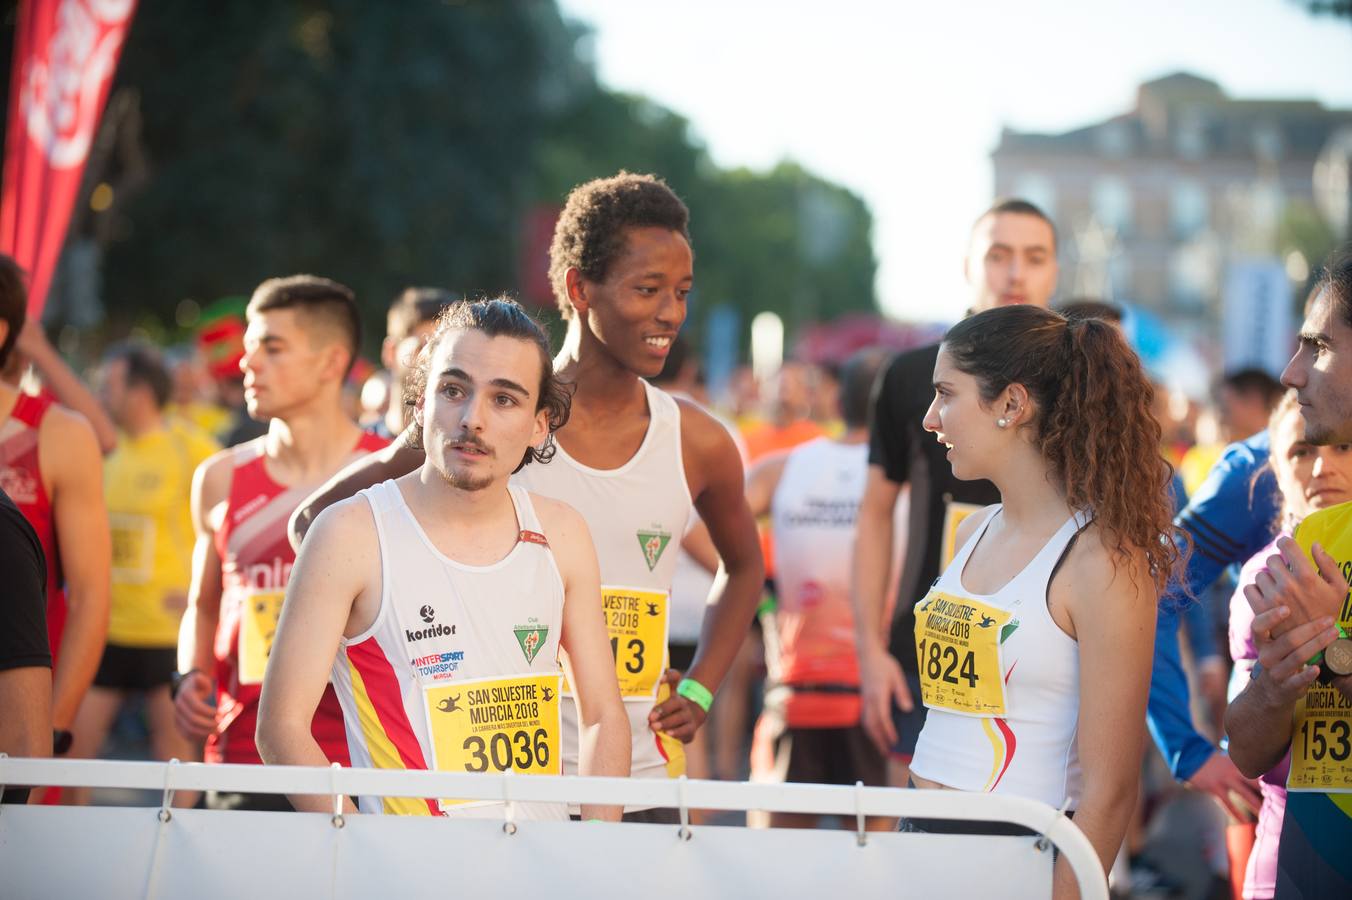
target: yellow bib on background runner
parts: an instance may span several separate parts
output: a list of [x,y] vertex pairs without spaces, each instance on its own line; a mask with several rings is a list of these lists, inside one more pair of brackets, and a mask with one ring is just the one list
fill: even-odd
[[285,590],[279,591],[252,591],[244,601],[245,607],[241,612],[239,643],[239,683],[249,685],[262,683],[285,596]]
[[111,542],[111,581],[121,584],[144,584],[153,576],[155,523],[149,516],[125,513],[109,512],[109,519]]
[[915,636],[923,702],[926,707],[980,717],[1004,716],[1007,711],[1000,639],[1001,632],[1013,614],[971,598],[931,591],[916,608]]
[[[666,665],[669,618],[668,613],[669,599],[668,592],[616,586],[602,586],[603,610],[622,699],[638,701],[653,701],[656,696],[659,679]],[[563,690],[570,697],[573,693],[571,686],[565,678]]]
[[946,569],[956,555],[958,549],[956,535],[958,528],[967,517],[986,508],[981,505],[954,501],[945,496],[945,512],[942,533],[941,555],[939,566],[940,571]]
[[[1287,784],[1288,790],[1339,793],[1352,793],[1352,703],[1333,687],[1316,682],[1296,705],[1293,724],[1290,771]],[[1336,561],[1345,578],[1352,584],[1352,504],[1343,504],[1311,514],[1299,524],[1293,537],[1313,562],[1311,547],[1316,542]],[[1345,597],[1338,622],[1345,630],[1352,627],[1352,591]]]
[[[434,769],[445,772],[498,773],[510,770],[519,774],[561,775],[561,726],[559,702],[563,675],[551,673],[473,679],[429,686],[423,691],[434,755]],[[468,801],[443,799],[442,804],[453,805]]]

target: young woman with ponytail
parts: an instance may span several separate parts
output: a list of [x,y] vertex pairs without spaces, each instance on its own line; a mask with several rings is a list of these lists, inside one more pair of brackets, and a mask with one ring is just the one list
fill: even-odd
[[[1010,306],[979,313],[954,326],[942,343],[934,373],[935,398],[923,423],[948,450],[955,477],[988,479],[998,487],[1003,502],[971,515],[957,531],[958,554],[916,608],[916,637],[927,717],[910,770],[915,786],[1014,794],[1069,808],[1108,869],[1118,851],[1137,795],[1158,595],[1179,563],[1180,553],[1171,537],[1170,466],[1159,456],[1160,428],[1150,414],[1152,388],[1136,356],[1113,325],[1093,318],[1071,322],[1054,312],[1028,306]],[[1074,879],[1062,861],[1056,872],[1057,897],[1073,895]],[[947,825],[910,820],[903,829],[955,831]]]

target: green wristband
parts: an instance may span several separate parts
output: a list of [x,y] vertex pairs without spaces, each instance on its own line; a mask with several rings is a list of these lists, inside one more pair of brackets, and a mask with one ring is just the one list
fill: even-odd
[[691,678],[687,677],[681,680],[676,689],[676,693],[692,701],[697,705],[707,714],[713,701],[713,695],[705,686]]

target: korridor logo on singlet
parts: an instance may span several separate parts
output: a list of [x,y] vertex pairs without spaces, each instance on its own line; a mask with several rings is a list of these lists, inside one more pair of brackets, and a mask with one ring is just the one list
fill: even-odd
[[548,626],[536,624],[529,624],[516,626],[513,630],[528,664],[533,662],[539,651],[545,644],[548,632]]
[[637,537],[649,570],[654,570],[664,551],[671,539],[671,534],[657,531],[637,531]]

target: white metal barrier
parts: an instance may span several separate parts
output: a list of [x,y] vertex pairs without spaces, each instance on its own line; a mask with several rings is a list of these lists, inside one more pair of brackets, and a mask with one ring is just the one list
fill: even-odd
[[[162,792],[161,807],[0,806],[0,894],[8,898],[173,898],[448,897],[596,898],[813,897],[1050,898],[1054,845],[1072,867],[1084,899],[1107,900],[1107,888],[1098,858],[1084,834],[1060,812],[1035,801],[1003,796],[877,788],[642,779],[615,779],[165,763],[0,758],[0,784],[142,789]],[[441,796],[508,801],[501,820],[193,810],[170,808],[175,791],[206,790],[330,795]],[[678,808],[683,825],[512,821],[512,801],[580,802]],[[855,831],[771,829],[688,825],[690,808],[732,811],[758,810],[842,816],[858,825]],[[1037,832],[1033,837],[864,832],[864,821],[874,816],[1010,822]]]

